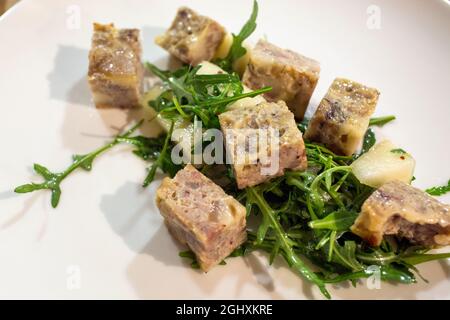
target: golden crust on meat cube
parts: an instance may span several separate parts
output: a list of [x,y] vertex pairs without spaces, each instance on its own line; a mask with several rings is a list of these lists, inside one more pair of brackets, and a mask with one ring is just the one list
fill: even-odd
[[273,89],[264,95],[267,100],[275,102],[284,100],[297,119],[302,119],[319,78],[320,66],[318,62],[309,58],[287,49],[280,48],[264,40],[259,40],[254,49],[250,51],[250,58],[243,76],[243,83],[250,88],[254,90],[269,86]]
[[158,189],[156,195],[156,202],[161,214],[164,218],[169,230],[176,239],[187,246],[195,253],[201,269],[206,272],[229,256],[233,250],[246,241],[246,212],[245,207],[232,197],[228,195],[218,186],[192,166],[188,164],[184,169],[179,171],[173,179],[165,178]]
[[324,145],[337,154],[351,156],[357,150],[361,143],[369,124],[370,117],[374,111],[378,100],[379,94],[378,90],[363,85],[353,81],[341,78],[337,78],[333,82],[325,96],[321,101],[315,113],[310,121],[307,129],[305,133],[305,139],[319,143]]
[[239,189],[257,185],[273,178],[284,174],[285,170],[304,170],[307,166],[306,152],[301,132],[297,127],[292,113],[282,100],[277,103],[271,102],[263,102],[256,105],[236,108],[219,115],[220,126],[225,138],[227,153],[233,166],[235,178]]
[[450,245],[450,206],[440,202],[426,193],[408,184],[398,181],[393,181],[384,184],[379,188],[364,202],[360,214],[351,228],[352,232],[361,237],[372,246],[380,246],[384,235],[396,235],[400,237],[408,239],[412,243],[429,247]]
[[139,105],[142,88],[143,74],[143,70],[141,62],[141,47],[138,29],[116,29],[113,24],[109,24],[105,25],[94,23],[94,33],[92,39],[92,44],[89,56],[89,64],[88,79],[93,96],[93,100],[97,108],[108,108],[112,107],[121,108],[131,108]]
[[163,35],[159,36],[155,39],[156,44],[167,50],[171,54],[180,60],[191,65],[196,65],[205,60],[208,61],[212,59],[223,40],[226,33],[224,28],[217,22],[207,17],[198,14],[189,8],[181,6],[178,10],[175,18],[171,26]]

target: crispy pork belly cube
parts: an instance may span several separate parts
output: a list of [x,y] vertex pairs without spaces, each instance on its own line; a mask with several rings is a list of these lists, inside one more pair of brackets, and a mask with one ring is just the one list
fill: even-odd
[[[306,153],[301,131],[297,127],[292,113],[282,100],[277,103],[271,102],[263,102],[256,105],[239,107],[218,115],[221,129],[225,136],[227,153],[232,163],[237,184],[240,189],[257,185],[272,178],[283,175],[286,169],[303,170],[307,167]],[[275,136],[271,130],[277,131]]]
[[246,212],[245,207],[232,197],[228,195],[218,186],[191,165],[187,165],[183,170],[179,171],[173,179],[165,178],[158,189],[156,196],[156,203],[170,231],[175,238],[188,246],[195,254],[202,270],[206,272],[219,263],[246,240]]
[[92,46],[89,55],[89,64],[88,79],[96,107],[101,108],[117,107],[120,108],[130,108],[138,106],[141,94],[143,75],[143,70],[141,62],[141,47],[138,29],[116,29],[113,24],[103,25],[94,23],[94,32],[92,40]]
[[269,86],[273,87],[271,91],[265,94],[265,98],[269,101],[273,101],[284,100],[297,119],[302,119],[319,78],[320,66],[318,62],[289,50],[280,48],[264,40],[260,40],[252,51],[251,50],[248,64],[243,76],[243,83],[250,88],[254,90]]
[[204,60],[210,61],[214,56],[216,51],[222,43],[226,33],[224,28],[217,22],[207,17],[198,14],[189,8],[185,7],[180,7],[170,28],[162,35],[156,38],[156,44],[169,51],[169,53],[182,61],[191,65],[196,65]]
[[360,214],[351,228],[352,232],[356,234],[373,246],[379,246],[384,235],[396,235],[400,237],[408,239],[412,243],[429,247],[441,246],[450,244],[450,206],[442,203],[424,192],[403,182],[397,181],[393,181],[385,184],[375,191],[364,203]]
[[379,93],[376,89],[367,87],[356,82],[347,79],[337,78],[333,82],[325,96],[321,101],[315,113],[310,121],[307,129],[305,133],[305,139],[323,144],[338,155],[352,155],[359,147],[369,124],[370,117],[374,112],[378,99]]

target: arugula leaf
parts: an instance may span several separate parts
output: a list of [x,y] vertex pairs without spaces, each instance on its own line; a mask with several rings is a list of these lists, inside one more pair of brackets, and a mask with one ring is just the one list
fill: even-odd
[[191,122],[196,116],[201,120],[205,129],[212,128],[219,128],[218,115],[226,110],[226,108],[229,104],[241,99],[248,97],[254,97],[263,93],[270,91],[271,87],[267,87],[260,89],[245,93],[243,91],[243,86],[239,78],[236,74],[217,74],[205,75],[197,74],[199,67],[183,67],[173,72],[163,71],[150,63],[146,63],[146,67],[161,79],[167,88],[156,100],[150,102],[150,104],[163,118],[170,119],[175,121],[180,118]]
[[134,146],[133,153],[144,160],[149,161],[154,161],[147,176],[144,181],[143,186],[147,186],[154,178],[157,168],[161,168],[163,172],[167,173],[173,177],[181,167],[173,163],[170,157],[169,140],[171,131],[165,136],[161,136],[156,138],[152,138],[141,136],[130,136],[136,131],[143,121],[141,121],[124,133],[117,136],[110,142],[103,146],[85,155],[73,155],[73,162],[67,169],[62,172],[56,173],[52,172],[45,167],[39,164],[34,164],[34,171],[45,180],[41,183],[32,183],[19,186],[13,190],[17,193],[27,193],[39,190],[47,189],[51,191],[51,204],[54,208],[58,205],[61,194],[61,189],[60,185],[63,180],[74,171],[79,168],[88,171],[92,170],[92,163],[96,157],[117,145],[121,143],[129,144]]
[[400,258],[400,260],[412,265],[415,265],[427,262],[436,260],[449,259],[450,257],[450,253],[442,253],[438,254],[417,254],[409,255]]
[[72,159],[74,162],[80,162],[80,168],[81,168],[87,171],[91,171],[92,167],[93,157],[92,159],[82,160],[87,156],[85,155],[74,155],[73,154]]
[[262,214],[264,221],[260,227],[265,229],[262,233],[265,235],[269,228],[273,231],[276,242],[275,247],[278,253],[278,249],[283,252],[283,256],[289,265],[308,280],[311,281],[318,286],[320,290],[325,297],[330,298],[330,294],[325,287],[324,282],[310,269],[294,251],[294,244],[285,233],[277,218],[276,214],[264,198],[261,192],[261,190],[256,187],[251,187],[246,189],[248,201],[257,206]]
[[310,221],[308,224],[312,229],[325,229],[337,231],[347,231],[353,224],[358,214],[357,212],[345,210],[340,210],[331,213],[322,219]]
[[120,142],[129,144],[134,146],[136,148],[132,152],[137,156],[144,160],[153,160],[157,159],[158,155],[159,155],[165,140],[165,135],[161,135],[155,138],[151,138],[143,136],[125,137],[119,137],[117,140]]
[[45,167],[39,164],[33,164],[34,171],[44,179],[44,182],[40,183],[32,183],[19,186],[14,189],[14,192],[19,193],[26,193],[46,189],[51,191],[51,204],[54,209],[57,206],[59,202],[61,194],[61,189],[60,185],[62,181],[74,171],[79,168],[89,171],[92,167],[93,160],[101,154],[112,148],[121,142],[120,139],[129,137],[142,124],[142,120],[123,134],[117,136],[114,140],[86,155],[73,155],[73,163],[64,171],[56,173],[49,170]]
[[357,260],[356,253],[356,243],[353,241],[345,241],[344,246],[339,245],[338,241],[334,241],[333,260],[345,267],[353,271],[358,271],[364,269],[364,266]]
[[367,152],[371,147],[375,145],[376,141],[375,133],[374,133],[372,129],[369,128],[366,132],[363,141],[363,146],[360,155],[361,155]]
[[[413,273],[408,270],[407,268],[395,265],[385,265],[380,267],[379,270],[382,281],[391,281],[398,282],[406,284],[411,284],[416,282],[416,280]],[[376,272],[376,268],[368,268],[368,267],[363,270],[347,273],[343,273],[333,277],[325,278],[324,281],[326,283],[339,283],[345,281],[352,280],[350,281],[357,280],[363,278],[367,278],[371,276]]]
[[183,258],[185,258],[191,260],[191,264],[190,262],[191,268],[196,269],[200,269],[200,266],[197,260],[195,254],[190,250],[186,250],[188,251],[183,251],[179,252],[179,256]]
[[447,184],[448,185],[434,187],[426,189],[425,192],[429,193],[431,195],[438,196],[443,195],[448,192],[450,192],[450,179]]
[[242,28],[238,34],[239,35],[232,34],[233,38],[233,42],[227,55],[224,59],[220,59],[214,62],[224,70],[228,72],[232,72],[233,64],[240,58],[246,54],[247,50],[243,46],[243,42],[253,33],[257,26],[256,21],[258,13],[258,4],[256,0],[253,1],[253,7],[251,15],[249,19]]
[[369,126],[382,126],[396,119],[397,118],[393,115],[388,115],[390,116],[375,117],[370,119],[369,124]]

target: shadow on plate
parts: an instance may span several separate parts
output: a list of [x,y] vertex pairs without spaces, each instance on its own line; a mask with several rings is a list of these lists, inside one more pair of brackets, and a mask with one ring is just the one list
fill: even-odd
[[87,106],[91,106],[91,97],[86,77],[88,68],[88,50],[80,48],[64,45],[60,45],[54,60],[54,64],[53,69],[47,76],[50,92],[50,98],[62,101],[68,103]]

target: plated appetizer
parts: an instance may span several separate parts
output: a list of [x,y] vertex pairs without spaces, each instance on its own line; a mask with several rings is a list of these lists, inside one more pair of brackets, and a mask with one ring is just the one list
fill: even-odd
[[[377,142],[371,127],[384,125],[396,118],[392,116],[372,118],[381,92],[376,89],[338,75],[321,101],[311,119],[303,117],[319,78],[320,68],[318,61],[260,39],[254,47],[244,41],[255,31],[259,5],[255,0],[251,16],[239,33],[229,35],[219,23],[186,7],[180,8],[167,31],[154,41],[183,64],[178,70],[163,70],[150,63],[144,65],[159,81],[151,94],[142,92],[143,70],[138,29],[115,29],[113,24],[95,24],[89,60],[88,79],[96,107],[152,108],[156,113],[155,121],[141,121],[100,148],[84,155],[74,155],[72,164],[62,172],[53,172],[36,163],[33,168],[45,181],[18,186],[14,191],[24,193],[45,189],[51,190],[51,205],[57,207],[61,194],[60,183],[76,169],[91,170],[94,159],[120,143],[129,144],[133,153],[150,163],[143,187],[154,181],[158,169],[170,176],[163,179],[154,197],[170,233],[190,250],[179,255],[191,259],[191,265],[207,272],[231,257],[246,255],[258,249],[267,252],[271,263],[278,257],[284,259],[292,270],[318,286],[325,297],[330,297],[326,284],[350,281],[354,284],[378,271],[382,280],[410,284],[416,282],[417,264],[450,257],[450,253],[429,253],[431,249],[450,245],[450,206],[432,197],[450,191],[450,185],[422,190],[413,187],[415,160],[411,155],[388,140]],[[136,134],[139,126],[158,125],[164,129],[160,137],[149,137]],[[261,142],[264,137],[271,141],[266,144]],[[251,218],[256,223],[246,224]]]

